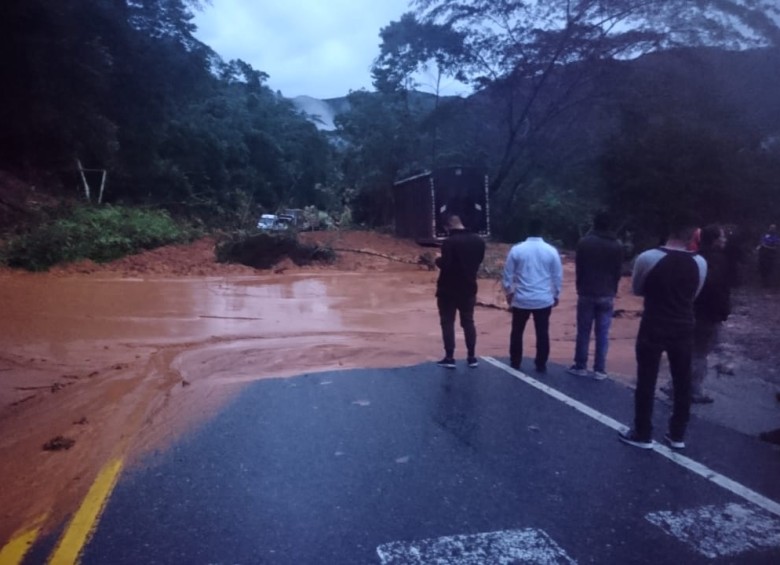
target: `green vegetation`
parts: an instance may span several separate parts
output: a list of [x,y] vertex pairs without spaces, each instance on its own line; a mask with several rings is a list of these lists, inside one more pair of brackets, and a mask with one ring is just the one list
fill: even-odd
[[[59,187],[62,197],[73,197],[73,187],[112,206],[105,212],[82,212],[94,219],[130,207],[166,211],[172,218],[219,230],[252,230],[261,214],[285,208],[313,208],[346,224],[385,229],[393,223],[392,183],[397,179],[442,166],[478,166],[488,171],[493,234],[506,242],[523,238],[528,217],[542,217],[550,239],[572,246],[596,209],[608,209],[640,247],[658,240],[664,222],[683,207],[699,212],[703,222],[735,223],[750,231],[780,216],[780,73],[780,8],[775,0],[597,0],[529,2],[502,0],[412,0],[414,10],[379,31],[380,50],[372,70],[376,92],[358,91],[328,102],[337,111],[335,132],[322,132],[285,97],[269,88],[267,74],[240,60],[225,61],[193,36],[192,12],[202,0],[95,1],[5,0],[0,9],[0,52],[11,54],[3,60],[4,76],[13,77],[0,91],[0,170],[35,184]],[[38,268],[78,256],[103,260],[179,236],[139,235],[126,215],[129,226],[104,228],[91,236],[77,235],[91,221],[53,222],[12,242],[7,251],[11,263]],[[442,97],[438,88],[444,78],[468,85],[471,96]],[[428,93],[417,92],[416,73],[424,68],[434,79]]]
[[28,233],[8,240],[5,261],[9,266],[35,270],[44,270],[58,263],[87,259],[97,262],[107,262],[129,254],[171,243],[189,241],[195,233],[190,229],[176,222],[165,211],[115,206],[94,207],[90,206],[78,206],[56,219],[42,224]]

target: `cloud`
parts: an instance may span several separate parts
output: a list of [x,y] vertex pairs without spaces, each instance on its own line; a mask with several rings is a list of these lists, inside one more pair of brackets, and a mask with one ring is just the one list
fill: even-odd
[[227,60],[239,58],[271,76],[267,85],[289,97],[307,95],[319,98],[339,97],[359,88],[371,89],[370,67],[379,52],[379,30],[409,10],[408,0],[226,0],[214,0],[213,4],[196,13],[197,37]]

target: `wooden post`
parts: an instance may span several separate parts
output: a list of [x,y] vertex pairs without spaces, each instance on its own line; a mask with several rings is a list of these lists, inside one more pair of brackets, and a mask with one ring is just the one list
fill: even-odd
[[107,176],[107,170],[103,168],[99,195],[98,200],[98,204],[102,204],[102,198],[104,190],[106,180]]
[[77,166],[84,186],[85,194],[87,201],[90,201],[90,189],[85,174],[82,164],[79,158],[76,159]]

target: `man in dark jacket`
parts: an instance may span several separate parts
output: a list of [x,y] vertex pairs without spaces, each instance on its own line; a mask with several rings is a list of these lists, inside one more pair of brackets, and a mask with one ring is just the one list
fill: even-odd
[[771,224],[766,232],[762,237],[759,245],[757,249],[758,253],[758,267],[763,286],[771,286],[772,278],[780,249],[780,235],[778,235],[777,229],[775,224]]
[[435,261],[440,270],[437,285],[436,295],[445,353],[445,357],[436,364],[440,366],[454,369],[455,332],[454,328],[456,313],[459,313],[461,327],[463,328],[467,352],[467,363],[469,367],[478,367],[478,361],[475,353],[476,339],[476,330],[474,320],[474,311],[477,293],[477,274],[485,254],[485,243],[479,236],[466,230],[459,216],[450,214],[446,222],[448,228],[449,236],[444,242],[441,249],[441,256]]
[[[691,372],[691,402],[702,404],[713,403],[713,398],[703,392],[703,383],[708,371],[708,356],[718,344],[722,323],[730,316],[731,304],[730,294],[731,282],[729,276],[729,262],[724,250],[726,239],[723,227],[716,225],[709,225],[701,231],[700,255],[707,261],[707,275],[703,286],[694,303],[695,322],[694,327]],[[662,391],[672,397],[674,396],[674,386],[661,387]]]
[[[622,270],[623,250],[615,235],[609,231],[609,217],[601,212],[594,217],[593,230],[579,240],[576,250],[576,287],[578,296],[577,309],[577,331],[574,364],[568,369],[569,373],[579,376],[590,376],[598,381],[607,378],[606,366],[609,332],[613,315],[614,302]],[[593,374],[588,373],[587,368],[588,353],[591,331],[595,324],[595,348]]]
[[723,251],[726,242],[724,231],[719,225],[709,225],[702,230],[700,252],[707,262],[707,276],[701,291],[694,303],[695,318],[691,385],[691,399],[693,403],[710,403],[714,400],[703,392],[703,384],[708,368],[708,356],[717,344],[721,326],[730,314],[730,288],[727,261]]

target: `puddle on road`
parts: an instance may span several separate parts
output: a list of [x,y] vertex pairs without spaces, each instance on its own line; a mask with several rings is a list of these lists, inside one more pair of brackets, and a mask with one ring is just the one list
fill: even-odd
[[[437,338],[437,319],[422,319],[418,311],[431,309],[433,279],[430,273],[378,274],[344,274],[311,277],[303,275],[223,278],[132,279],[21,274],[0,277],[0,451],[0,474],[4,482],[0,497],[0,539],[6,539],[27,522],[47,511],[53,524],[71,512],[83,496],[100,466],[113,455],[140,454],[157,448],[200,423],[235,394],[243,384],[263,377],[281,377],[313,370],[414,364],[438,353],[438,341],[420,340],[420,335]],[[76,442],[69,450],[43,451],[42,446],[58,435]]]

